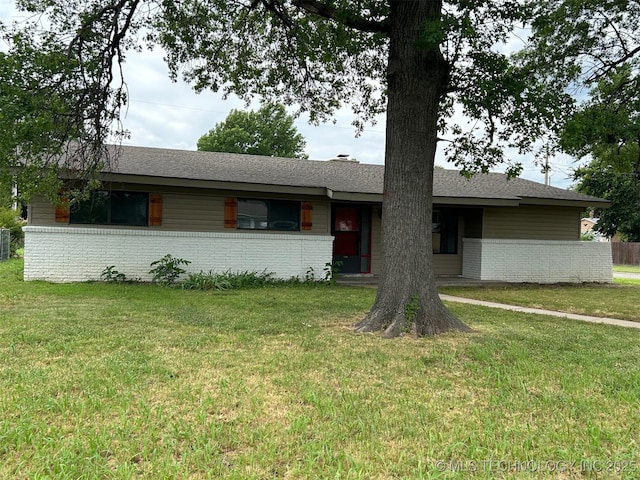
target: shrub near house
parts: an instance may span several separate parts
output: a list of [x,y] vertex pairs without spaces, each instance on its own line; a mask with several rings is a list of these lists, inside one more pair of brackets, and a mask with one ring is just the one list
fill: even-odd
[[19,212],[13,209],[0,207],[0,228],[8,229],[10,233],[9,256],[13,257],[17,255],[16,252],[24,246],[24,234],[22,228],[26,225],[26,221],[20,219]]

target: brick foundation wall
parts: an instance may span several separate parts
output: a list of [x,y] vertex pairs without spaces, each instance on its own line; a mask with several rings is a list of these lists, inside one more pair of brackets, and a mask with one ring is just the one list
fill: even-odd
[[484,280],[494,280],[510,282],[551,283],[613,282],[611,244],[602,242],[523,240],[509,240],[464,238],[463,243],[463,277]]
[[304,277],[311,266],[317,277],[321,277],[326,263],[332,260],[333,236],[286,234],[269,234],[248,232],[236,233],[175,232],[142,230],[28,226],[24,228],[25,236],[24,280],[45,280],[55,282],[68,282],[98,280],[105,267],[113,265],[129,279],[150,280],[150,264],[167,254],[192,261],[185,269],[190,272],[209,271],[272,271],[277,278]]

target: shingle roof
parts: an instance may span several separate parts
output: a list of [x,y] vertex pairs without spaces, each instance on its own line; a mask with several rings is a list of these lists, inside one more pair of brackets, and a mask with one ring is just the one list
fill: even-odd
[[[334,192],[382,195],[384,166],[345,161],[317,161],[238,154],[164,149],[127,146],[120,146],[113,158],[112,166],[106,173],[177,179],[280,186],[285,187],[312,187],[329,189]],[[517,200],[526,198],[533,199],[590,203],[603,203],[601,199],[519,178],[509,179],[504,175],[496,173],[480,174],[468,179],[460,175],[458,171],[436,168],[434,178],[434,198],[449,198]]]

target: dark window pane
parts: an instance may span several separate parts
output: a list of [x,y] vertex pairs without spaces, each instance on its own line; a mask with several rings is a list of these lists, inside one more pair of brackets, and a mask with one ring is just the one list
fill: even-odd
[[237,228],[250,229],[268,229],[268,206],[267,201],[259,200],[238,199],[237,210]]
[[364,273],[365,272],[370,272],[370,261],[369,257],[361,257],[361,262],[360,271]]
[[285,231],[300,231],[300,202],[294,201],[266,200],[244,199],[238,199],[237,222],[237,228],[242,229],[278,230]]
[[148,225],[148,194],[141,192],[123,192],[115,191],[111,193],[111,216],[110,223],[120,225]]
[[442,209],[434,211],[432,222],[432,228],[433,254],[456,254],[458,243],[458,212],[454,209]]
[[93,191],[89,199],[78,203],[72,206],[70,214],[70,222],[81,224],[102,224],[129,225],[144,226],[148,225],[148,193],[142,192],[123,192]]
[[370,255],[370,225],[367,223],[363,223],[361,229],[361,255]]
[[448,209],[444,211],[443,220],[443,229],[444,229],[442,241],[442,253],[451,254],[456,254],[458,245],[458,210]]
[[108,224],[109,198],[108,191],[95,191],[90,194],[89,199],[78,202],[72,205],[70,212],[70,223],[87,224]]
[[295,231],[299,230],[300,220],[300,202],[280,201],[269,201],[269,229],[278,230]]

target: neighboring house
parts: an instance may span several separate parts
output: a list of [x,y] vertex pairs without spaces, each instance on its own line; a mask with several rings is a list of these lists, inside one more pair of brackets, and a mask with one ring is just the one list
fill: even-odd
[[581,220],[581,235],[587,234],[593,231],[595,226],[597,225],[598,219],[599,218],[589,217],[583,217]]
[[594,230],[600,218],[593,217],[585,217],[581,219],[581,236],[589,235],[593,237],[593,241],[606,242],[621,242],[620,238],[618,234],[614,235],[614,237],[606,237],[601,233]]
[[[339,160],[315,161],[208,152],[184,151],[122,146],[112,168],[103,173],[103,189],[95,192],[90,200],[70,208],[36,199],[30,206],[25,241],[25,280],[76,281],[98,279],[105,267],[113,265],[128,277],[148,279],[149,264],[167,254],[190,260],[189,271],[266,270],[280,277],[303,276],[311,269],[320,277],[326,265],[338,260],[343,274],[379,274],[382,254],[381,217],[384,166]],[[610,245],[580,241],[579,219],[586,206],[608,206],[603,200],[517,178],[509,180],[501,174],[478,175],[468,180],[455,171],[436,168],[434,181],[433,250],[436,275],[519,282],[612,282]]]
[[609,241],[609,239],[605,237],[600,233],[594,230],[597,224],[599,219],[594,217],[583,217],[580,224],[581,237],[593,238],[593,241]]

